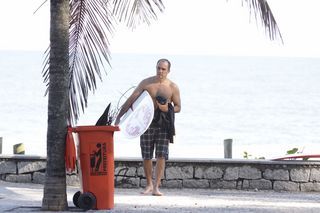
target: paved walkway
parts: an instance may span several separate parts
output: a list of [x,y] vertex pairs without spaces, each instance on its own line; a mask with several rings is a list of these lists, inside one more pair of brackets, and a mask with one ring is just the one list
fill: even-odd
[[[215,212],[232,212],[236,213],[243,212],[275,212],[280,213],[284,212],[288,213],[297,212],[305,213],[312,212],[320,212],[320,193],[304,193],[298,192],[294,193],[284,192],[255,191],[222,190],[200,189],[163,189],[165,196],[161,197],[140,195],[138,191],[142,189],[117,189],[115,191],[115,208],[108,211],[98,211],[100,212],[143,212],[147,213],[164,212],[202,213]],[[36,184],[26,184],[12,183],[0,181],[0,212],[40,212],[41,201],[43,194],[43,186]],[[71,213],[80,211],[74,207],[72,201],[73,194],[79,189],[76,187],[68,187],[68,200]]]

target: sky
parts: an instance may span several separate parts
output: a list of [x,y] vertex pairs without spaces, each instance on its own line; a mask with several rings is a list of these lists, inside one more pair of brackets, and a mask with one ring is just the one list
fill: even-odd
[[[164,13],[160,13],[157,20],[152,22],[150,26],[142,25],[134,30],[129,30],[124,25],[118,24],[113,37],[109,39],[111,43],[110,49],[112,53],[172,54],[229,55],[285,56],[306,57],[320,57],[320,12],[320,0],[268,0],[269,4],[278,24],[285,44],[281,44],[280,40],[270,41],[259,23],[257,24],[254,18],[250,17],[248,8],[242,5],[240,0],[163,0],[165,7]],[[32,13],[41,5],[44,0],[0,0],[0,24],[1,28],[0,39],[0,50],[37,50],[44,51],[49,44],[49,0],[36,14]]]

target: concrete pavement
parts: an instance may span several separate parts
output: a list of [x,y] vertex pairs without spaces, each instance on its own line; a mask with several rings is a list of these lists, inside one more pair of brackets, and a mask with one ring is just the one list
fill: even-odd
[[[160,197],[138,194],[143,189],[121,189],[115,188],[115,208],[111,210],[99,211],[100,212],[144,212],[148,213],[163,212],[203,213],[212,212],[268,212],[284,212],[288,213],[297,212],[305,213],[312,212],[320,212],[320,193],[286,192],[260,191],[217,190],[207,189],[161,189],[165,196]],[[33,184],[12,183],[0,181],[0,212],[40,212],[41,201],[43,194],[43,185]],[[73,194],[80,189],[76,187],[68,187],[67,193],[68,195],[69,211],[76,212],[81,210],[74,207],[72,200]],[[89,211],[92,212],[99,212],[97,211]]]

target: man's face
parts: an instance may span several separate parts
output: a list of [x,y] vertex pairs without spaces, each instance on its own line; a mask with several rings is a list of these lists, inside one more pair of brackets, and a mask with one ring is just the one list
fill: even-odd
[[169,72],[168,67],[168,63],[164,61],[162,61],[158,63],[156,68],[157,70],[157,76],[161,79],[167,78],[166,77]]

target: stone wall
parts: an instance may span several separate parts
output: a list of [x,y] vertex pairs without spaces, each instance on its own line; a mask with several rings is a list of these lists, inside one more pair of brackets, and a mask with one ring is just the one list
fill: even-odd
[[[164,176],[162,182],[162,187],[171,188],[201,188],[224,189],[232,189],[245,190],[249,189],[260,190],[289,191],[302,191],[306,192],[313,191],[320,191],[320,161],[300,161],[296,160],[284,161],[252,160],[216,159],[172,159],[167,162]],[[43,184],[45,178],[46,158],[35,156],[26,156],[22,155],[6,156],[0,155],[0,178],[5,181],[16,182],[27,182]],[[115,187],[132,188],[144,187],[146,184],[142,164],[140,159],[115,159]],[[79,185],[78,175],[74,173],[67,175],[67,185]]]

